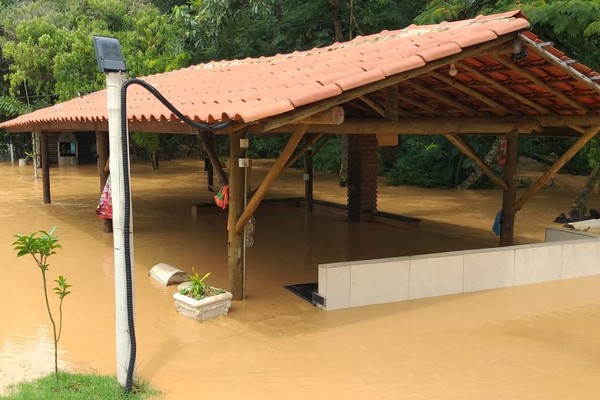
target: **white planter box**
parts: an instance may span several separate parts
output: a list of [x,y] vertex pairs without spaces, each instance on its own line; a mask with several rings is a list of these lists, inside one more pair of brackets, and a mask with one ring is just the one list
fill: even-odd
[[175,301],[175,305],[179,313],[184,316],[197,320],[202,321],[222,315],[227,315],[229,309],[231,305],[232,293],[226,292],[199,300],[186,296],[176,292],[173,297]]

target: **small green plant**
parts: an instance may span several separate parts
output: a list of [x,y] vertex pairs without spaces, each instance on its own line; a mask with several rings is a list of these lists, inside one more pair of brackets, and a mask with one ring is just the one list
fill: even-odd
[[52,289],[59,299],[59,309],[58,328],[51,309],[48,296],[47,281],[46,273],[49,269],[49,265],[47,261],[48,257],[56,253],[56,249],[61,248],[57,238],[54,234],[56,227],[54,227],[48,232],[41,230],[28,235],[14,235],[18,239],[12,244],[14,249],[17,253],[17,257],[28,255],[32,256],[41,272],[42,278],[44,295],[46,307],[53,329],[54,349],[54,359],[55,373],[58,374],[58,344],[62,331],[63,313],[62,309],[64,298],[70,293],[69,289],[71,285],[67,283],[67,279],[63,276],[59,276],[55,281],[58,285]]
[[189,278],[189,285],[180,289],[179,293],[186,296],[191,297],[198,300],[225,292],[225,290],[218,288],[214,288],[208,285],[205,281],[210,275],[210,272],[205,274],[202,279],[196,270],[192,269],[193,273]]

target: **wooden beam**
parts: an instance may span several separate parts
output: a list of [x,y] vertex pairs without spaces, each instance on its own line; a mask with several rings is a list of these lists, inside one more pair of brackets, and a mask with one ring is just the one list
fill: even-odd
[[313,134],[309,139],[308,136],[306,141],[300,149],[296,152],[294,154],[288,161],[283,169],[285,170],[291,167],[301,156],[317,142],[324,134],[320,133],[318,134]]
[[503,190],[501,226],[500,241],[500,246],[510,246],[514,244],[514,225],[516,212],[514,206],[517,196],[517,185],[516,181],[517,173],[517,162],[518,136],[515,134],[506,135],[507,147],[507,154],[503,177],[508,187]]
[[584,82],[587,86],[598,94],[600,94],[600,87],[593,81],[590,78],[571,67],[566,63],[547,51],[541,46],[522,34],[519,34],[520,39],[524,45],[551,64],[559,68],[576,81]]
[[504,57],[501,56],[496,58],[497,61],[503,65],[511,70],[516,72],[524,77],[530,81],[534,84],[544,89],[553,95],[574,108],[580,111],[585,113],[589,113],[591,111],[576,101],[572,99],[560,91],[550,86],[548,83],[532,74],[510,61]]
[[48,132],[40,132],[41,138],[41,157],[43,180],[43,200],[44,204],[51,204],[50,178],[49,157]]
[[283,115],[272,118],[261,123],[263,132],[273,130],[285,125],[294,124],[312,115],[325,110],[387,87],[430,72],[449,63],[456,62],[465,58],[476,56],[491,51],[495,48],[513,40],[517,37],[518,33],[511,33],[498,37],[497,39],[463,49],[460,53],[427,63],[420,67],[390,76],[385,79],[345,91],[340,95],[305,106]]
[[308,129],[309,125],[299,125],[290,138],[288,142],[271,168],[251,199],[248,203],[244,211],[235,224],[232,223],[231,228],[235,233],[239,235],[258,207],[275,180],[277,179],[287,163],[296,147]]
[[228,217],[228,260],[229,290],[233,296],[233,300],[240,300],[244,298],[244,284],[243,261],[242,254],[244,245],[242,231],[236,231],[235,226],[243,210],[244,182],[244,171],[239,165],[239,159],[244,156],[244,151],[240,146],[241,133],[233,133],[230,138],[229,175],[229,194]]
[[588,129],[585,134],[578,139],[535,183],[530,187],[528,191],[523,194],[515,204],[513,210],[515,213],[519,211],[533,195],[535,195],[570,159],[587,143],[600,131],[600,125]]
[[505,114],[514,114],[514,112],[508,108],[501,104],[488,98],[487,96],[475,90],[468,87],[451,77],[435,71],[431,71],[428,75],[460,91],[489,106],[498,111]]
[[498,176],[487,164],[474,150],[470,145],[461,138],[454,134],[447,134],[443,136],[445,136],[448,141],[452,143],[455,147],[476,164],[490,179],[504,190],[508,190],[507,183]]
[[345,116],[345,112],[343,107],[337,106],[324,111],[308,117],[299,123],[306,124],[332,125],[338,125],[343,123]]
[[422,87],[422,86],[411,81],[407,81],[402,84],[410,88],[410,89],[423,96],[428,97],[435,99],[452,107],[468,115],[472,116],[477,114],[476,110],[457,101],[449,98],[434,90]]
[[[502,134],[516,129],[521,133],[529,133],[540,124],[525,120],[492,119],[494,117],[470,117],[460,118],[456,117],[448,118],[402,118],[396,123],[380,119],[368,119],[364,118],[348,119],[341,125],[337,126],[326,125],[308,128],[310,133],[315,132],[329,134],[429,134],[460,133],[477,134],[481,133],[496,134]],[[293,126],[282,127],[282,132],[289,132],[295,128]]]

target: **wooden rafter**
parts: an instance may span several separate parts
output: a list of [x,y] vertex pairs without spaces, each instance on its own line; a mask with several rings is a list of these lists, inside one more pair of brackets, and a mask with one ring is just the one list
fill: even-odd
[[515,213],[519,211],[533,195],[535,195],[547,182],[551,178],[587,143],[600,131],[600,125],[598,126],[594,126],[590,128],[553,164],[531,187],[528,191],[523,194],[515,204],[513,210]]
[[476,69],[463,63],[460,63],[461,67],[465,70],[471,75],[485,82],[496,90],[504,93],[522,103],[527,105],[537,111],[547,114],[552,112],[545,107],[544,107],[534,102],[522,95],[518,93],[513,90],[508,88],[497,81],[491,78],[480,72]]
[[398,98],[401,101],[409,104],[426,112],[436,116],[450,116],[447,113],[439,108],[430,105],[425,102],[418,100],[413,99],[405,95],[399,95]]
[[462,103],[448,97],[434,90],[422,87],[422,86],[411,81],[407,81],[402,84],[410,88],[410,89],[423,96],[433,98],[467,114],[472,116],[477,114],[477,111],[470,107],[465,105]]
[[383,117],[385,117],[385,108],[380,105],[376,102],[365,95],[358,98],[367,105],[374,111],[378,114]]
[[497,102],[490,99],[485,95],[477,91],[472,89],[452,78],[435,71],[431,71],[428,75],[472,97],[486,104],[496,110],[502,113],[507,114],[514,114],[513,111]]
[[536,85],[544,89],[556,97],[560,99],[574,108],[580,111],[585,113],[589,113],[588,109],[566,95],[562,92],[552,87],[545,81],[528,72],[516,65],[512,62],[501,56],[500,56],[495,59],[510,70],[515,71],[523,76]]
[[505,190],[508,190],[508,186],[505,181],[500,178],[487,164],[472,148],[468,143],[458,136],[453,134],[445,134],[446,139],[450,142],[459,150],[466,156],[474,162],[492,181]]

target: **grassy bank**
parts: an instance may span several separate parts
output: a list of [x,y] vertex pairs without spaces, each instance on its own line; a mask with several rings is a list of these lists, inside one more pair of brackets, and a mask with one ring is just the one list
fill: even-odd
[[127,399],[134,400],[149,399],[158,397],[158,392],[151,389],[146,383],[136,384],[129,396],[125,395],[122,388],[114,377],[85,374],[76,374],[64,372],[59,372],[57,376],[53,374],[33,381],[20,383],[9,388],[8,394],[4,396],[0,396],[0,400],[97,400]]

